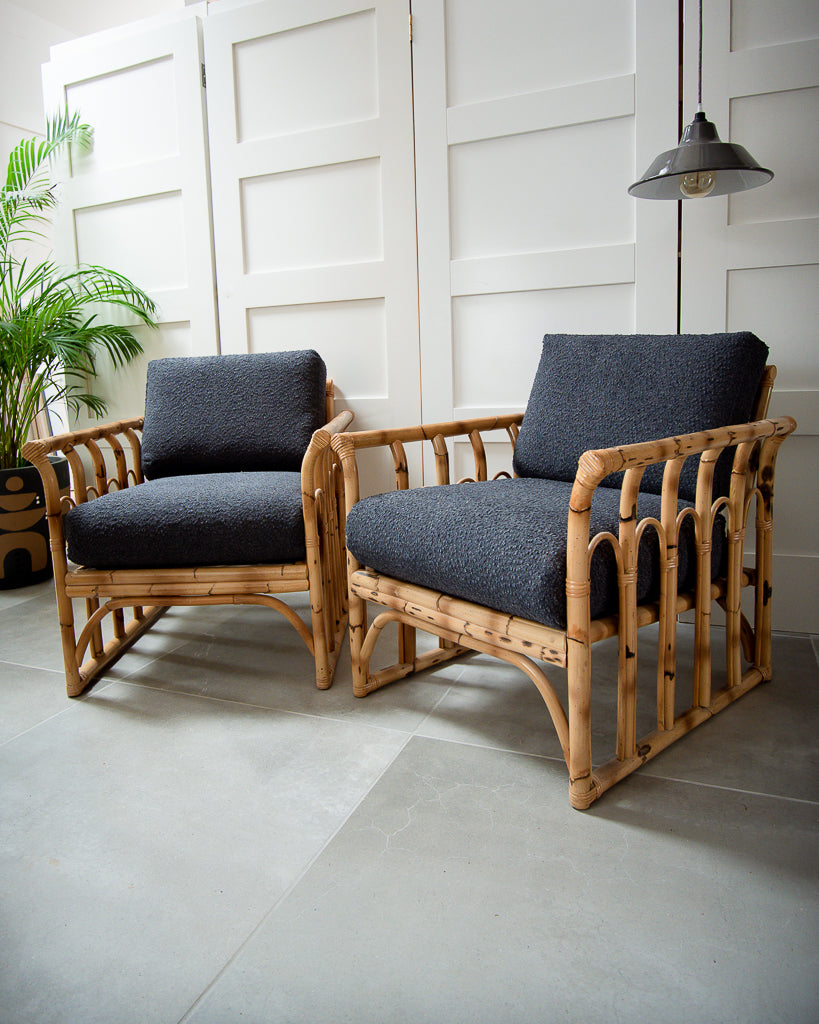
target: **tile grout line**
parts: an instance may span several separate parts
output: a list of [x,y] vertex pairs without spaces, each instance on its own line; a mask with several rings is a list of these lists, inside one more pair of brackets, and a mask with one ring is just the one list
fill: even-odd
[[[84,701],[88,694],[73,698],[71,703],[59,710],[41,719],[27,728],[0,742],[0,749],[26,736],[36,729],[64,714],[72,711]],[[6,665],[16,668],[25,668],[54,674],[59,677],[60,682],[64,683],[65,678],[62,670],[47,669],[40,666],[30,666],[7,661],[0,661],[0,666]],[[107,688],[112,682],[107,682],[102,688]]]
[[320,714],[271,705],[267,705],[198,693],[166,689],[160,686],[137,682],[127,678],[112,680],[110,685],[117,683],[136,687],[160,693],[170,697],[191,698],[278,714],[332,722],[339,724],[352,724],[365,726],[382,732],[406,734],[409,738],[414,734],[405,729],[361,720],[345,716]]
[[[755,796],[767,799],[778,800],[810,806],[819,806],[819,801],[802,798],[789,797],[784,795],[715,784],[650,773],[642,772],[631,777],[637,779],[643,778],[689,786],[706,788],[740,795]],[[541,754],[504,747],[475,743],[467,740],[425,736],[418,736],[414,733],[412,737],[439,743],[452,743],[467,747],[558,763],[565,767],[564,758],[554,755]],[[596,764],[592,770],[600,766]]]
[[780,794],[768,793],[761,791],[741,789],[741,788],[679,778],[644,772],[636,777],[648,778],[660,781],[715,790],[742,795],[759,797],[774,800],[778,800],[810,806],[819,807],[819,800],[792,797]]
[[176,1024],[185,1024],[198,1007],[235,962],[244,950],[278,908],[295,890],[330,845],[399,757],[413,737],[413,733],[407,733],[404,743],[397,749],[394,755],[384,767],[337,827],[309,860],[304,867],[274,902],[205,987]]

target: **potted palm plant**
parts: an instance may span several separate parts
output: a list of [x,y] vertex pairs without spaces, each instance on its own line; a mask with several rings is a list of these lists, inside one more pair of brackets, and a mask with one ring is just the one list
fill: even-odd
[[[48,579],[51,573],[42,489],[38,472],[21,458],[21,450],[39,413],[58,406],[77,414],[83,407],[98,416],[106,411],[105,401],[89,391],[89,381],[97,375],[97,358],[104,353],[116,367],[128,363],[143,350],[130,328],[101,320],[101,310],[113,306],[125,311],[129,320],[155,327],[156,308],[149,296],[120,273],[98,266],[61,267],[51,259],[34,259],[24,251],[41,238],[58,199],[51,172],[51,159],[59,149],[72,145],[90,148],[93,130],[76,115],[64,113],[49,119],[45,140],[23,139],[10,153],[5,183],[0,192],[0,590]],[[63,465],[61,482],[68,486],[68,468]]]

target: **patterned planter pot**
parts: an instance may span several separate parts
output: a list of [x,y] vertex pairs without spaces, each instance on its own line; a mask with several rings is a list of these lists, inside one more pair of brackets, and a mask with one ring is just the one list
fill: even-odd
[[[0,470],[0,590],[11,589],[38,583],[51,577],[52,569],[44,494],[40,474],[34,466],[28,465],[20,468]],[[69,485],[69,468],[67,460],[61,457],[50,457],[56,473],[62,494],[67,494]]]

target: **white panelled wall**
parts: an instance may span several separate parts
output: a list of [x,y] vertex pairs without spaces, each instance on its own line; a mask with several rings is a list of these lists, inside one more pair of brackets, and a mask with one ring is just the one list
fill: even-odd
[[[754,330],[768,345],[778,373],[771,404],[771,415],[793,414],[799,427],[783,446],[777,464],[775,532],[774,623],[782,629],[816,632],[819,627],[819,543],[816,526],[819,497],[819,168],[819,6],[814,0],[790,0],[785,4],[761,4],[756,0],[708,0],[703,9],[703,107],[723,139],[742,144],[762,166],[774,169],[774,180],[759,189],[724,197],[683,203],[681,301],[682,331]],[[696,107],[696,32],[686,35],[684,115],[689,122]],[[686,0],[686,17],[696,26],[696,0]]]
[[55,226],[55,256],[64,262],[96,263],[120,271],[150,293],[160,308],[160,327],[155,334],[141,327],[135,331],[144,345],[145,356],[125,369],[103,377],[103,389],[112,419],[142,414],[147,360],[164,355],[190,355],[217,351],[217,331],[205,104],[202,76],[201,22],[190,11],[179,16],[139,22],[129,30],[117,29],[52,48],[52,61],[42,69],[46,112],[66,107],[79,112],[95,128],[94,150],[64,159]]
[[[148,355],[316,347],[363,428],[522,409],[546,332],[659,332],[690,331],[755,330],[769,345],[780,375],[773,410],[796,415],[800,430],[783,448],[777,503],[775,626],[819,633],[816,535],[805,509],[816,507],[818,224],[817,162],[819,7],[811,0],[772,5],[749,0],[710,0],[705,6],[704,105],[724,138],[740,142],[777,174],[772,184],[749,194],[683,203],[681,291],[678,296],[678,203],[635,201],[625,191],[657,154],[677,143],[680,0],[410,0],[401,0],[213,0],[176,14],[56,47],[46,71],[47,110],[67,98],[97,129],[97,150],[70,169],[60,233],[64,256],[108,262],[151,290],[163,307],[161,332],[148,344]],[[145,364],[102,381],[116,415],[139,413]],[[695,110],[696,2],[685,0],[684,120]],[[456,451],[456,471],[468,472],[466,453]]]

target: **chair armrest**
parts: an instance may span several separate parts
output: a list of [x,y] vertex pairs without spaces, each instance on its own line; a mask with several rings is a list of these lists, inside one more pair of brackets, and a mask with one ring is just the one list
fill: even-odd
[[433,441],[436,436],[449,437],[472,434],[474,431],[485,432],[497,429],[507,429],[519,426],[522,421],[523,413],[477,418],[469,420],[444,422],[432,424],[421,424],[416,426],[353,432],[346,433],[346,438],[357,448],[371,448],[391,445],[396,442]]
[[[22,449],[22,456],[38,468],[44,485],[48,515],[58,515],[72,505],[81,503],[107,492],[112,487],[119,489],[142,482],[140,432],[143,425],[143,417],[137,417],[27,442]],[[68,459],[71,472],[71,496],[68,504],[61,502],[54,472],[48,457],[53,454],[62,454]],[[106,455],[98,442],[102,442],[109,448],[114,460],[114,467],[106,466]],[[86,461],[90,462],[94,478],[94,484],[87,483]],[[129,468],[126,450],[130,451],[132,464]],[[85,461],[80,453],[84,450],[87,457]]]
[[594,489],[604,478],[612,473],[632,469],[643,469],[648,466],[710,451],[720,454],[725,448],[777,438],[783,440],[796,428],[796,422],[792,417],[784,416],[777,419],[770,419],[656,440],[584,452],[580,459],[575,482]]
[[341,461],[344,473],[346,504],[348,511],[359,499],[358,471],[356,457],[356,450],[388,447],[392,453],[397,489],[409,489],[409,476],[404,444],[412,442],[431,442],[434,454],[437,484],[450,483],[449,456],[446,444],[446,438],[465,436],[469,438],[475,459],[476,472],[475,479],[486,480],[487,476],[485,452],[481,434],[496,430],[506,430],[514,450],[523,413],[404,427],[351,432],[334,436],[330,443]]
[[329,434],[339,433],[345,431],[354,418],[354,412],[348,409],[340,412],[326,424],[321,429]]
[[35,465],[39,458],[58,451],[64,452],[76,446],[85,444],[89,439],[94,441],[125,433],[129,430],[141,430],[143,425],[144,417],[136,417],[131,419],[110,422],[102,425],[56,435],[27,442],[22,449],[23,456]]

